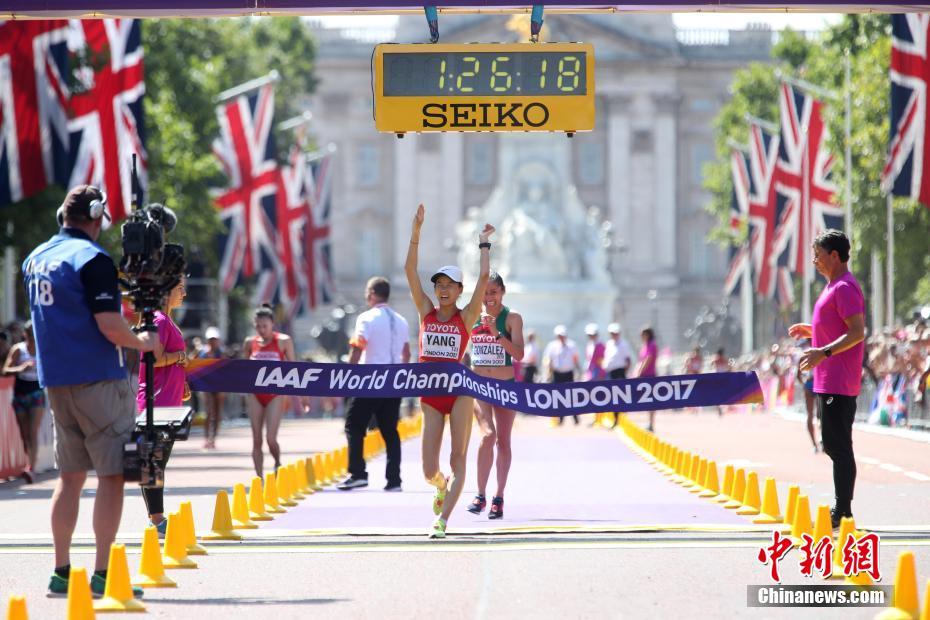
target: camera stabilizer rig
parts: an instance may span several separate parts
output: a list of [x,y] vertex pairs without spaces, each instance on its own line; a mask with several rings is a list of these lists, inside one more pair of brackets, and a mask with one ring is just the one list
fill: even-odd
[[[166,237],[176,226],[177,218],[171,209],[156,203],[140,208],[141,195],[136,168],[136,158],[133,154],[132,173],[133,209],[121,229],[123,255],[120,261],[121,286],[133,302],[134,308],[142,317],[141,325],[135,331],[147,331],[158,337],[153,315],[161,306],[165,297],[181,281],[186,265],[182,245],[165,242]],[[125,480],[139,482],[140,486],[148,488],[162,488],[164,484],[164,465],[171,445],[178,440],[187,440],[193,414],[189,407],[155,407],[153,390],[155,357],[153,352],[145,352],[142,358],[145,363],[145,413],[139,416],[130,442],[124,445],[123,462]]]

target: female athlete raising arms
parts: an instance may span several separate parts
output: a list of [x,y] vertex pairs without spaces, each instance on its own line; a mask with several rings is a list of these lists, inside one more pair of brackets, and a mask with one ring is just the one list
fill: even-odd
[[[441,267],[431,278],[439,306],[434,305],[422,288],[417,271],[420,232],[426,211],[421,203],[413,220],[410,242],[405,267],[409,287],[420,318],[420,361],[462,361],[470,335],[469,326],[474,325],[481,313],[485,289],[489,275],[489,238],[496,229],[487,223],[479,235],[480,271],[470,302],[461,310],[455,305],[463,290],[461,270],[455,266]],[[473,413],[473,398],[464,396],[426,397],[421,399],[424,418],[422,448],[423,469],[426,480],[436,488],[432,509],[438,517],[432,527],[430,538],[444,538],[447,520],[462,491],[465,480],[467,450],[471,432]],[[439,458],[446,414],[450,421],[451,447],[450,465],[452,472],[448,479],[440,471]]]

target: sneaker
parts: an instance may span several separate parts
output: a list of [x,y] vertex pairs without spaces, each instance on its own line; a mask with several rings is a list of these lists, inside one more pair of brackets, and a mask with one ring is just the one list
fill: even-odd
[[485,496],[479,494],[475,496],[475,497],[471,503],[467,508],[468,512],[475,514],[481,514],[486,506],[486,500]]
[[446,521],[438,517],[434,522],[431,529],[429,536],[430,539],[444,539],[446,536]]
[[62,577],[53,571],[47,591],[47,597],[52,598],[60,598],[67,597],[69,581],[69,579]]
[[[90,587],[93,598],[98,599],[104,597],[106,582],[105,578],[95,572],[92,576],[90,582]],[[136,586],[132,586],[133,596],[134,599],[140,599],[143,597],[144,591],[141,587]]]
[[149,526],[155,527],[157,531],[159,540],[163,540],[165,538],[167,531],[167,527],[168,523],[167,519],[163,519],[162,521],[156,524],[150,520],[149,522]]
[[437,488],[434,495],[433,504],[433,511],[436,516],[441,515],[442,509],[447,492],[449,478],[446,476],[443,488]]
[[503,511],[504,500],[503,497],[493,497],[491,507],[488,516],[489,519],[502,519],[504,514]]
[[402,486],[400,482],[393,483],[390,482],[386,484],[383,490],[386,492],[402,492]]
[[337,485],[337,489],[342,490],[351,490],[357,488],[367,487],[368,483],[367,479],[357,478],[350,476],[341,483]]
[[25,470],[27,471],[23,471],[21,475],[24,480],[26,484],[35,484],[35,478],[34,473],[29,470]]
[[851,518],[852,516],[851,512],[847,511],[843,512],[837,510],[836,507],[832,507],[830,512],[831,520],[831,525],[833,529],[839,528],[842,518],[846,517]]

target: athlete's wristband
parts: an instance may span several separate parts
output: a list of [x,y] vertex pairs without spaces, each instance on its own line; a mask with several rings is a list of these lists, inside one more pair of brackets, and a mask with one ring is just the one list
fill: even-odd
[[491,247],[491,243],[489,242],[482,242],[481,244],[480,242],[478,246],[480,250],[481,249],[485,248],[490,249]]

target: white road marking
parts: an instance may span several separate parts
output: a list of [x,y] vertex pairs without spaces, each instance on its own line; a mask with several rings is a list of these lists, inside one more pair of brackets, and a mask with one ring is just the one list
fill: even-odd
[[922,482],[926,482],[930,481],[930,476],[925,475],[921,473],[912,471],[906,471],[905,475],[915,480]]
[[893,472],[900,472],[904,471],[902,467],[892,464],[887,463],[883,463],[878,466],[882,469]]
[[922,473],[910,470],[906,470],[902,467],[891,463],[885,463],[880,460],[873,457],[863,456],[856,458],[857,462],[864,464],[876,466],[884,470],[895,473],[901,473],[910,478],[919,482],[930,482],[930,476]]

